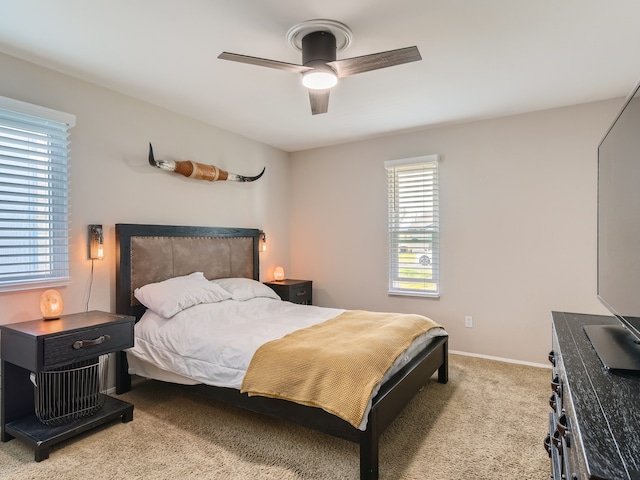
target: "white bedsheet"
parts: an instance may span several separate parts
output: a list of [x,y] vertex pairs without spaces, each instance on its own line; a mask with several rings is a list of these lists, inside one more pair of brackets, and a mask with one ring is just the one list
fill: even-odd
[[[127,351],[129,373],[160,380],[186,384],[197,383],[240,389],[244,375],[255,352],[263,343],[280,338],[293,331],[311,326],[339,315],[345,310],[340,309],[302,305],[261,297],[243,301],[226,300],[218,303],[196,305],[180,312],[170,319],[163,318],[148,309],[135,327],[135,346]],[[416,339],[405,353],[399,357],[383,380],[383,382],[408,362],[432,336],[447,335],[443,329],[433,329]],[[360,430],[366,429],[366,415]],[[378,392],[375,388],[372,397]]]

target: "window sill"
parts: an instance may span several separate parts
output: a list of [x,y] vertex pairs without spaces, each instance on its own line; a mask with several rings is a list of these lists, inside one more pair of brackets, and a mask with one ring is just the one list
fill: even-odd
[[407,292],[391,291],[387,291],[388,295],[393,296],[397,296],[416,297],[434,299],[440,299],[440,293],[413,292]]

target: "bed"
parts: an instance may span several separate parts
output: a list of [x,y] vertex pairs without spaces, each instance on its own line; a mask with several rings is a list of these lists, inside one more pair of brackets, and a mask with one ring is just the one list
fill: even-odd
[[[200,272],[209,280],[224,279],[244,279],[259,280],[259,229],[126,224],[116,224],[116,313],[132,315],[139,321],[147,309],[136,297],[134,292],[144,286]],[[413,353],[377,386],[368,404],[363,422],[359,426],[323,409],[268,396],[249,395],[236,388],[198,383],[184,387],[199,393],[239,407],[296,423],[359,444],[360,448],[360,479],[377,479],[379,474],[378,455],[379,437],[428,379],[437,372],[438,383],[446,383],[448,379],[448,338],[446,334],[423,338]],[[116,393],[123,393],[131,389],[131,377],[126,352],[120,352],[116,358]],[[165,377],[143,369],[144,376],[170,382],[172,377]],[[262,304],[277,301],[261,299]],[[178,374],[177,383],[182,383]]]

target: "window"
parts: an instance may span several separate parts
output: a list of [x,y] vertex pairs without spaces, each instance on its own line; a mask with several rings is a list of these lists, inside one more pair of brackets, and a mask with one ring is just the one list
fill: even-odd
[[438,154],[421,157],[389,161],[385,162],[388,176],[388,224],[389,246],[389,294],[429,296],[438,296],[440,291],[439,284],[439,266],[440,262],[439,249]]
[[0,291],[16,290],[69,284],[68,195],[68,129],[75,125],[75,116],[7,98],[0,96]]

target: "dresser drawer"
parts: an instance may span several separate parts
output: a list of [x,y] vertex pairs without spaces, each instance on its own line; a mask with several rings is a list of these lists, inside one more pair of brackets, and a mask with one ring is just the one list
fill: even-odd
[[133,322],[118,323],[102,325],[73,332],[48,337],[43,340],[43,368],[49,369],[120,350],[133,347]]

